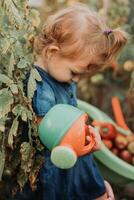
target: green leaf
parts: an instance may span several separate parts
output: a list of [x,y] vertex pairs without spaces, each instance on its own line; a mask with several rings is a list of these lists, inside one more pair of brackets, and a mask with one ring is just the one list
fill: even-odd
[[41,77],[36,69],[32,69],[30,75],[28,82],[28,98],[31,99],[32,99],[33,96],[36,89],[36,80],[39,81],[43,80],[41,78]]
[[33,76],[31,72],[28,82],[28,98],[31,99],[32,99],[33,96],[36,89],[36,81]]
[[27,118],[31,120],[32,120],[32,115],[31,111],[26,108],[28,107],[25,107],[20,104],[16,105],[12,110],[12,113],[16,116],[21,116],[21,117],[23,121],[27,121]]
[[7,52],[10,46],[10,43],[7,38],[3,38],[2,42],[0,46],[1,46],[1,50],[0,50],[2,53],[2,55],[5,55]]
[[30,170],[32,166],[33,162],[32,158],[35,152],[35,150],[31,145],[31,144],[27,142],[23,142],[21,145],[20,151],[22,160],[21,161],[21,169],[22,169],[26,172],[30,172]]
[[34,78],[38,81],[41,81],[42,79],[37,69],[32,69],[32,74]]
[[15,2],[11,0],[2,0],[2,2],[1,2],[3,7],[8,14],[9,16],[9,20],[13,23],[17,22],[15,23],[19,24],[22,24],[22,18],[19,13],[17,8]]
[[12,77],[12,73],[14,69],[14,67],[15,61],[13,52],[12,52],[10,57],[8,69],[8,76],[11,77]]
[[4,117],[0,119],[0,131],[3,132],[5,131],[5,123],[6,117],[5,119]]
[[26,68],[28,63],[27,62],[25,59],[21,59],[17,65],[18,68],[23,69],[21,68]]
[[27,43],[25,42],[27,42],[25,37],[23,36],[19,37],[19,39],[20,43],[25,44]]
[[14,47],[15,49],[14,50],[15,56],[24,57],[23,49],[21,43],[18,41],[17,40]]
[[13,122],[9,132],[8,139],[8,143],[11,148],[13,148],[13,136],[16,136],[17,134],[18,126],[19,124],[18,117],[16,117]]
[[23,121],[27,121],[27,113],[24,109],[21,114],[21,117]]
[[7,76],[3,74],[0,74],[0,82],[4,83],[8,86],[14,82]]
[[32,23],[34,27],[38,27],[40,23],[40,16],[39,18],[40,13],[35,9],[32,9],[30,13],[29,18]]
[[14,94],[18,94],[18,88],[16,84],[12,84],[8,87],[10,87],[12,93]]
[[21,104],[17,104],[12,110],[12,113],[16,116],[20,116],[23,109],[23,106]]
[[22,160],[27,161],[30,153],[31,147],[30,143],[26,142],[23,142],[21,145],[20,151],[22,158]]
[[13,103],[14,102],[12,93],[7,89],[3,89],[1,90],[0,91],[0,118],[4,117],[7,113],[11,111],[11,106]]
[[32,115],[31,111],[27,110],[27,115],[28,119],[32,120]]

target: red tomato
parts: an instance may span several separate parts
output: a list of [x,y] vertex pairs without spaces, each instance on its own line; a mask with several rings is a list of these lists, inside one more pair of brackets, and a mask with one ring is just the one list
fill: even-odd
[[114,153],[112,154],[118,155],[119,154],[119,150],[118,149],[114,147],[113,149],[112,147],[111,151]]
[[100,134],[103,140],[104,139],[111,139],[111,140],[115,138],[117,134],[117,133],[116,129],[114,125],[109,123],[102,123],[100,126]]
[[129,163],[131,163],[133,158],[132,155],[133,154],[130,154],[128,150],[124,150],[120,152],[120,157],[124,160]]

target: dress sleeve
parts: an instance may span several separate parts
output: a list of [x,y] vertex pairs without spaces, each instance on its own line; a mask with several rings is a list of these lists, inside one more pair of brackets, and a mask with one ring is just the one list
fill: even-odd
[[53,90],[50,85],[46,82],[37,82],[37,89],[34,94],[32,101],[32,106],[34,111],[37,116],[43,116],[56,104],[55,100],[55,96]]

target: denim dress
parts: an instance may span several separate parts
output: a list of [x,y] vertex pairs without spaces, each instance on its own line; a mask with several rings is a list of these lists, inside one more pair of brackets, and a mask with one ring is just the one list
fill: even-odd
[[[105,193],[104,180],[99,171],[93,158],[92,154],[89,154],[79,157],[76,163],[73,168],[69,169],[59,169],[51,162],[50,157],[50,153],[47,149],[41,152],[45,158],[44,163],[39,173],[39,178],[37,190],[35,194],[31,193],[31,198],[30,196],[30,192],[25,195],[25,198],[19,198],[19,200],[34,200],[32,199],[41,200],[93,200],[99,197]],[[56,104],[68,104],[72,105],[76,107],[77,106],[76,91],[76,83],[61,83],[52,78],[49,74],[39,67],[35,66],[39,73],[42,78],[42,82],[37,82],[37,89],[35,92],[32,102],[33,109],[37,116],[43,116]]]

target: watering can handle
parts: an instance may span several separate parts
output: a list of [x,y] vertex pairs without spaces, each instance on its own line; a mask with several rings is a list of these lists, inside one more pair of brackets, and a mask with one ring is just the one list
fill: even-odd
[[90,152],[91,152],[91,151],[95,144],[96,143],[93,135],[89,133],[89,128],[87,124],[85,127],[85,133],[87,133],[88,130],[88,134],[87,135],[91,136],[90,137],[90,141],[89,144],[84,146],[82,151],[81,155],[84,155]]

